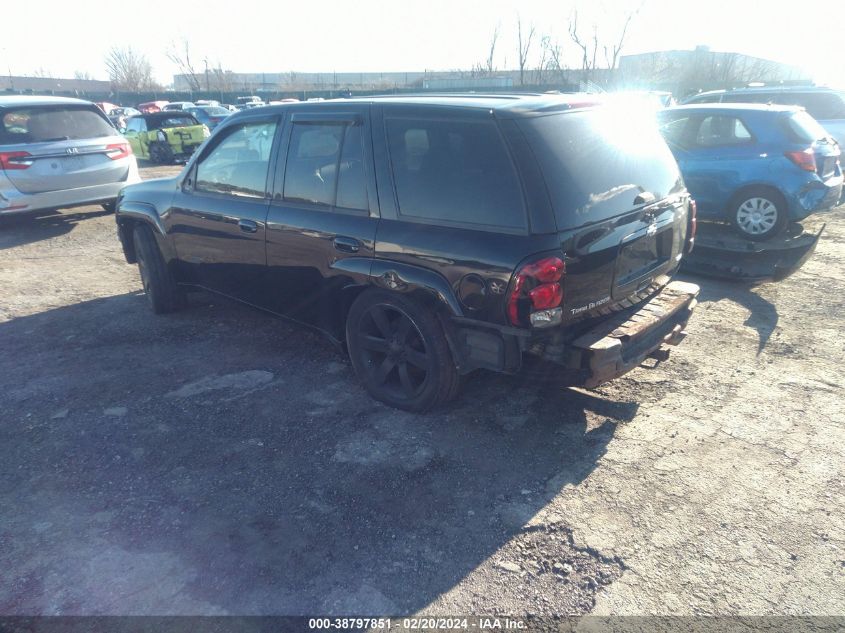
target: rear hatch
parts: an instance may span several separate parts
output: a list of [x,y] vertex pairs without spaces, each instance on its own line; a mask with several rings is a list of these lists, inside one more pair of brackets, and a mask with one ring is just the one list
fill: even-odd
[[803,146],[810,145],[804,151],[813,155],[817,175],[824,181],[840,175],[839,165],[841,149],[837,142],[821,124],[804,110],[786,114],[786,125],[789,136],[792,141]]
[[206,139],[206,128],[192,115],[188,113],[174,112],[161,119],[158,124],[176,153],[190,153]]
[[128,146],[123,138],[119,136],[103,114],[93,105],[50,105],[0,109],[0,153],[4,154],[5,176],[21,193],[38,193],[101,185],[124,180],[128,171]]
[[688,196],[675,160],[658,131],[652,115],[607,106],[593,109],[552,114],[519,120],[519,125],[531,146],[543,173],[554,209],[560,242],[566,266],[564,281],[563,322],[604,313],[632,304],[666,282],[678,264],[685,244],[688,218]]

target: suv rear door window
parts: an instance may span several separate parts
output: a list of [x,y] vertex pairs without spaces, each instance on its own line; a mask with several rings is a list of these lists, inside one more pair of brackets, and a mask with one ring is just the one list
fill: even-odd
[[635,206],[635,199],[642,192],[650,192],[657,201],[678,190],[682,181],[675,159],[660,134],[654,119],[602,107],[590,110],[559,113],[519,120],[519,125],[537,157],[554,206],[558,229],[562,230],[604,220],[629,211]]
[[344,122],[298,122],[293,125],[286,163],[283,194],[285,200],[360,211],[369,210],[363,161],[362,126]]
[[391,161],[401,216],[436,222],[480,225],[524,230],[526,222],[521,185],[496,123],[485,121],[389,118],[386,123]]
[[3,110],[0,128],[0,144],[9,144],[43,142],[62,140],[78,140],[98,138],[117,135],[114,129],[98,108],[82,106],[36,106]]

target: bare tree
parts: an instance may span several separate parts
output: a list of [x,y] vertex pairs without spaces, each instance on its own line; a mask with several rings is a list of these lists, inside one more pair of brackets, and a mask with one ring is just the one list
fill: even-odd
[[527,62],[533,37],[535,33],[535,27],[532,25],[524,38],[523,33],[521,18],[518,14],[517,18],[518,36],[518,58],[520,78],[520,84],[524,86],[524,72]]
[[156,87],[156,83],[152,76],[152,68],[146,57],[130,47],[113,47],[106,56],[105,62],[111,82],[119,89],[138,92]]
[[201,85],[200,74],[196,71],[191,60],[190,43],[186,40],[182,40],[181,44],[171,43],[166,53],[167,58],[176,65],[179,70],[180,74],[184,76],[191,91],[201,91]]
[[76,70],[73,74],[73,78],[77,80],[93,80],[93,76],[89,72],[85,71]]
[[[582,41],[581,37],[578,32],[578,14],[577,9],[573,9],[571,14],[568,28],[570,37],[572,40],[581,51],[582,62],[581,65],[581,69],[587,71],[591,70],[591,57],[589,53],[587,42]],[[593,60],[595,56],[593,53]]]
[[606,63],[608,68],[612,69],[616,68],[618,59],[624,45],[627,31],[632,20],[639,12],[643,5],[636,9],[636,10],[626,15],[624,23],[617,42],[609,47],[605,44],[604,48],[604,52]]
[[599,35],[598,24],[592,23],[592,34],[586,38],[579,29],[579,18],[577,9],[573,9],[570,17],[568,29],[571,41],[580,49],[581,57],[581,70],[585,72],[585,78],[588,82],[593,71],[598,68],[598,56],[599,50],[603,51],[605,65],[609,69],[614,69],[617,64],[625,43],[629,28],[631,23],[642,7],[642,3],[638,8],[625,14],[624,21],[617,37],[609,44],[602,44],[603,39]]
[[52,74],[47,70],[43,67],[40,67],[33,72],[33,76],[39,78],[51,78]]
[[492,74],[495,70],[494,62],[494,58],[495,50],[499,34],[500,27],[497,25],[493,33],[491,40],[488,56],[486,62],[485,69],[488,74]]

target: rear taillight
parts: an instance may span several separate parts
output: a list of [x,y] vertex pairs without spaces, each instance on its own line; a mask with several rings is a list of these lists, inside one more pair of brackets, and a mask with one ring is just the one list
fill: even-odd
[[689,204],[686,250],[687,254],[691,253],[694,247],[694,243],[697,230],[697,205],[694,199],[690,199]]
[[132,149],[128,142],[110,144],[106,146],[106,155],[113,160],[117,160],[132,155]]
[[525,265],[516,274],[507,303],[508,318],[513,325],[520,326],[532,325],[538,327],[545,327],[558,324],[562,321],[562,307],[563,295],[562,280],[565,270],[565,263],[558,257],[549,257]]
[[33,163],[31,156],[28,152],[22,151],[16,151],[12,152],[0,152],[0,169],[9,170],[21,170],[29,168]]
[[813,172],[817,170],[815,159],[815,155],[811,147],[800,151],[791,151],[785,152],[785,156],[801,169],[806,171]]

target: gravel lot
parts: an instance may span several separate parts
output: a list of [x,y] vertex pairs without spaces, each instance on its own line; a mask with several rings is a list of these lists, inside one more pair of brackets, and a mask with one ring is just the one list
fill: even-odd
[[95,208],[0,220],[0,614],[386,614],[425,613],[598,614],[845,614],[845,436],[843,315],[845,311],[845,206],[821,218],[829,224],[816,254],[804,269],[784,282],[752,288],[699,278],[703,295],[685,341],[660,367],[640,370],[595,391],[561,389],[548,379],[477,374],[468,381],[461,399],[445,411],[421,417],[394,411],[369,399],[357,385],[346,358],[322,337],[208,294],[195,294],[187,311],[154,317],[141,294],[137,268],[124,263],[112,216]]

